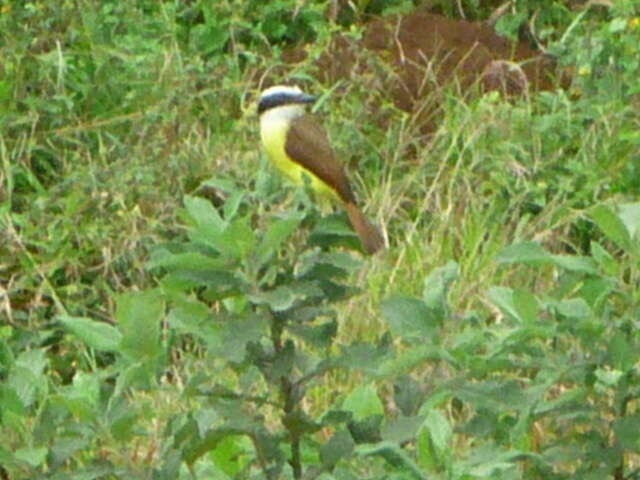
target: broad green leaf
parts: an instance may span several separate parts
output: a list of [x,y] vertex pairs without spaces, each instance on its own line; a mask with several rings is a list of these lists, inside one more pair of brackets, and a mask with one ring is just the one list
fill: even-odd
[[381,401],[377,394],[375,385],[371,383],[372,384],[357,386],[344,400],[342,406],[342,410],[352,412],[354,420],[359,421],[371,416],[384,414],[384,409]]
[[594,373],[599,382],[603,384],[608,387],[615,388],[624,374],[622,371],[615,369],[597,368]]
[[142,416],[147,421],[155,412],[147,408],[138,409],[134,404],[130,404],[128,399],[124,400],[121,396],[119,401],[112,399],[108,413],[108,424],[110,433],[118,442],[126,442],[132,439],[139,427],[137,423],[138,419]]
[[131,360],[136,361],[143,359],[157,358],[162,352],[160,341],[160,332],[161,324],[164,314],[164,302],[158,290],[149,290],[142,292],[134,292],[122,294],[117,297],[116,319],[123,336],[119,351]]
[[537,321],[538,317],[539,307],[538,301],[534,295],[526,290],[516,289],[513,293],[512,300],[519,319],[526,324],[531,324]]
[[325,279],[344,278],[349,272],[356,271],[361,267],[362,261],[358,260],[355,256],[342,252],[334,252],[330,253],[312,251],[302,256],[299,269],[297,273],[298,278],[303,279],[316,280]]
[[392,442],[398,444],[402,444],[408,441],[412,441],[415,437],[424,417],[418,416],[405,416],[401,415],[396,418],[391,419],[388,416],[383,423],[381,434],[383,440]]
[[318,348],[328,348],[332,343],[338,331],[338,323],[334,318],[333,320],[319,324],[310,325],[306,324],[298,325],[291,325],[288,330],[308,343]]
[[637,432],[640,432],[640,414],[636,413],[635,414],[616,419],[614,422],[613,429],[616,435],[616,439],[618,440],[623,448],[631,452],[640,453],[640,437]]
[[443,315],[447,312],[447,294],[451,283],[459,278],[459,266],[455,261],[450,261],[443,267],[434,269],[424,280],[423,299],[426,306],[433,311]]
[[488,299],[495,305],[505,314],[518,321],[523,322],[519,312],[515,305],[513,297],[514,293],[512,289],[509,288],[496,286],[489,289],[487,293]]
[[[517,450],[506,450],[491,443],[487,444],[485,443],[473,449],[467,459],[456,464],[461,471],[473,476],[472,478],[494,479],[511,478],[522,478],[517,473],[519,466],[519,462],[526,459],[536,462],[541,460],[540,455],[530,453]],[[504,472],[510,471],[516,472],[516,476],[503,476]]]
[[149,260],[146,265],[148,269],[160,268],[164,268],[170,271],[175,270],[185,270],[204,271],[225,269],[233,267],[233,263],[227,258],[221,257],[214,258],[214,257],[197,252],[172,253],[167,248],[158,248],[153,251]]
[[93,421],[99,410],[100,384],[100,379],[98,374],[78,371],[74,376],[72,385],[64,392],[63,399],[72,414],[85,422]]
[[396,379],[393,386],[394,388],[394,402],[405,417],[410,417],[416,414],[426,395],[421,384],[415,380],[410,376],[405,374]]
[[268,322],[266,318],[258,315],[248,315],[244,317],[234,318],[228,318],[224,324],[221,333],[221,343],[214,345],[212,344],[208,346],[211,352],[220,357],[233,362],[240,362],[244,359],[247,345],[251,342],[259,342],[261,338],[267,335],[268,331]]
[[406,451],[396,444],[388,441],[383,441],[378,443],[358,445],[355,451],[357,455],[365,457],[372,456],[379,456],[394,468],[407,471],[413,479],[420,480],[427,480],[427,477],[423,474],[421,470],[406,452]]
[[590,247],[591,254],[593,258],[603,270],[607,275],[616,276],[620,273],[620,267],[618,263],[614,257],[598,242],[592,241]]
[[251,216],[247,216],[243,218],[237,218],[230,224],[227,227],[219,237],[212,240],[223,256],[229,256],[240,259],[245,257],[256,248],[257,240],[256,234],[251,225]]
[[299,436],[301,439],[306,435],[313,434],[322,428],[322,425],[312,419],[310,416],[300,409],[295,409],[293,412],[285,414],[282,418],[282,423],[290,434]]
[[216,465],[226,474],[235,479],[251,460],[253,456],[252,452],[253,448],[251,444],[250,439],[244,436],[235,435],[229,435],[224,438],[217,444],[216,448],[211,451],[211,456]]
[[381,343],[379,346],[371,343],[354,343],[350,345],[341,347],[341,355],[334,360],[335,364],[344,368],[355,369],[361,369],[370,373],[375,373],[379,365],[389,354],[390,350],[390,346],[386,343]]
[[632,239],[639,239],[638,234],[640,231],[640,201],[635,203],[629,203],[619,204],[617,207],[619,217],[625,226],[627,231]]
[[193,419],[195,420],[200,436],[204,436],[209,429],[214,425],[219,424],[219,415],[215,409],[210,407],[205,407],[200,409],[193,413]]
[[39,395],[47,391],[49,383],[44,371],[48,364],[48,360],[44,349],[26,350],[19,354],[14,364],[9,373],[6,384],[19,398],[22,406],[27,407],[31,406],[37,399]]
[[383,378],[392,376],[402,375],[423,364],[429,360],[442,360],[457,367],[458,363],[447,349],[437,345],[425,344],[427,345],[416,345],[410,348],[402,349],[397,355],[389,356],[381,361],[379,367],[373,373]]
[[316,224],[309,238],[309,243],[314,246],[329,247],[335,245],[347,246],[350,249],[359,249],[361,246],[358,237],[349,225],[345,215],[341,213],[327,216],[320,219]]
[[581,298],[575,298],[571,299],[563,300],[557,304],[557,308],[559,313],[564,316],[572,318],[587,318],[593,315],[591,309],[585,300]]
[[337,463],[341,459],[349,456],[354,452],[355,444],[349,432],[345,430],[339,430],[324,444],[320,448],[320,458],[323,465],[331,470]]
[[612,278],[598,276],[594,276],[584,280],[579,292],[579,296],[585,300],[591,308],[595,310],[599,308],[604,304],[609,302],[611,292],[615,290],[617,286],[617,281]]
[[630,370],[640,359],[640,354],[632,341],[628,337],[628,335],[622,332],[616,332],[610,340],[608,351],[611,357],[612,366],[616,369],[626,372]]
[[418,458],[421,465],[430,470],[441,470],[446,468],[450,460],[450,446],[453,435],[452,429],[446,417],[437,409],[431,409],[425,412],[426,416],[422,422],[420,428],[418,435]]
[[279,312],[288,310],[298,303],[311,298],[323,298],[323,292],[316,284],[305,281],[301,281],[279,286],[274,289],[255,293],[247,296],[252,303],[259,305],[266,304],[272,311]]
[[[88,447],[94,438],[87,425],[84,430],[84,435],[79,433],[70,433],[66,435],[57,435],[53,440],[47,460],[48,465],[54,468],[62,466],[65,462],[69,461],[72,457]],[[71,480],[80,479],[96,479],[105,478],[99,473],[109,473],[105,471],[93,473],[92,469],[93,474],[87,473],[84,475],[80,474],[79,476],[67,477]]]
[[470,403],[477,408],[485,408],[491,411],[504,413],[504,411],[518,409],[524,406],[528,405],[526,396],[520,384],[514,380],[504,380],[502,381],[487,381],[475,383],[466,383],[451,389],[451,393],[462,400]]
[[30,465],[32,467],[36,468],[40,466],[45,462],[48,451],[47,447],[36,447],[32,448],[23,448],[16,450],[14,454],[15,458]]
[[536,264],[547,263],[551,262],[552,258],[551,254],[546,251],[538,242],[523,242],[522,243],[514,244],[509,246],[504,249],[497,255],[496,260],[500,263],[515,263]]
[[99,351],[116,351],[122,339],[122,335],[117,328],[105,322],[100,322],[84,317],[73,317],[61,314],[58,318],[65,328],[65,329],[79,338],[89,347]]
[[626,227],[624,222],[620,218],[610,207],[604,204],[599,204],[591,209],[589,213],[591,218],[605,235],[611,240],[624,250],[628,252],[631,248],[631,239],[629,231]]
[[592,258],[572,255],[553,255],[552,258],[553,262],[556,266],[565,270],[570,271],[589,274],[593,275],[597,274],[597,267],[596,263]]
[[11,414],[22,419],[25,415],[25,405],[15,388],[8,385],[0,384],[0,413],[2,413],[5,418]]
[[394,335],[407,340],[426,340],[436,336],[436,332],[439,322],[436,314],[426,306],[422,300],[412,297],[398,296],[394,296],[383,300],[381,307],[383,315],[389,324],[391,330]]
[[272,220],[267,230],[263,236],[258,249],[258,263],[261,265],[269,261],[278,251],[282,245],[289,237],[299,227],[300,223],[304,217],[302,213],[293,213],[284,218]]
[[245,196],[245,192],[241,190],[234,190],[226,200],[224,204],[224,215],[225,219],[230,220],[234,219]]
[[198,227],[203,233],[215,236],[226,228],[226,223],[221,217],[217,210],[213,206],[210,201],[203,198],[190,196],[184,196],[184,204],[187,211]]

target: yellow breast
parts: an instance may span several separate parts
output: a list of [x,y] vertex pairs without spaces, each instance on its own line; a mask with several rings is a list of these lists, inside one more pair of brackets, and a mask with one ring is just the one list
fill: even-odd
[[295,117],[284,115],[268,115],[272,112],[266,112],[261,119],[261,137],[263,145],[271,162],[290,180],[296,184],[304,185],[306,175],[311,183],[311,188],[317,193],[323,196],[336,197],[336,193],[332,189],[316,176],[291,159],[287,154],[285,148],[287,132],[291,121],[295,121]]

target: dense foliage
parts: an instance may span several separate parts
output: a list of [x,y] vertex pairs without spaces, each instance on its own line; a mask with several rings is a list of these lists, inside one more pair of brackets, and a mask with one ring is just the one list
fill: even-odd
[[[640,477],[640,138],[640,9],[632,0],[588,2],[516,0],[495,26],[505,35],[539,44],[573,74],[572,87],[508,102],[495,93],[462,100],[453,88],[447,97],[442,124],[427,144],[414,140],[408,115],[389,107],[390,128],[377,126],[367,108],[377,93],[351,84],[344,95],[323,97],[320,112],[338,151],[345,153],[360,195],[389,235],[389,249],[373,258],[363,257],[343,215],[320,214],[306,191],[282,186],[259,152],[254,102],[258,81],[290,45],[307,40],[320,52],[337,30],[357,35],[358,24],[374,14],[408,12],[421,2],[235,1],[0,1],[0,479],[180,478],[457,479],[631,479]],[[448,15],[487,19],[500,2],[422,2]],[[291,77],[323,91],[333,92],[309,76],[309,61],[291,67]]]

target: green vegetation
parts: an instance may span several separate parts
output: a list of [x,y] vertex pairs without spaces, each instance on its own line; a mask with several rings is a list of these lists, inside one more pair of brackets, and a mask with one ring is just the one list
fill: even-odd
[[[310,77],[310,64],[293,65],[291,77],[311,91],[328,92],[319,109],[337,150],[342,152],[371,217],[382,223],[391,246],[370,259],[357,253],[358,242],[341,215],[321,216],[303,190],[283,186],[259,153],[254,101],[260,76],[281,62],[282,51],[299,40],[314,39],[320,52],[333,33],[372,13],[408,11],[415,2],[351,2],[359,7],[332,25],[325,17],[326,2],[272,1],[0,1],[0,479],[396,479],[640,479],[640,107],[640,9],[630,0],[591,2],[589,8],[572,10],[562,1],[518,0],[498,28],[515,36],[523,20],[539,26],[538,39],[576,76],[569,91],[543,92],[508,103],[495,93],[464,101],[451,89],[442,122],[428,144],[418,140],[409,116],[383,104],[390,128],[378,127],[366,107],[383,94],[344,84],[340,94]],[[486,18],[492,12],[472,0],[459,2],[473,17]],[[451,2],[433,2],[451,16],[461,13]]]

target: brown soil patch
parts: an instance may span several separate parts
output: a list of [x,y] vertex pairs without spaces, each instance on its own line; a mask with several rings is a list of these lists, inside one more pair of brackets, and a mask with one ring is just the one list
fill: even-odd
[[[452,19],[429,13],[415,12],[405,16],[390,16],[367,23],[360,41],[339,34],[332,41],[330,47],[316,62],[316,75],[323,83],[332,84],[340,80],[354,79],[379,92],[383,99],[390,99],[396,107],[413,114],[419,130],[425,133],[435,131],[442,88],[456,82],[463,93],[478,91],[499,90],[508,95],[521,95],[527,92],[554,88],[555,63],[521,42],[514,44],[496,34],[491,27],[483,23]],[[307,56],[302,46],[285,53],[286,63],[297,63]],[[378,107],[372,104],[372,110]]]

